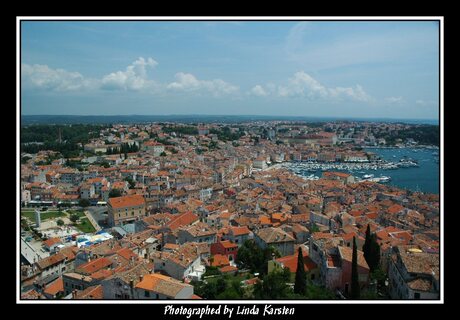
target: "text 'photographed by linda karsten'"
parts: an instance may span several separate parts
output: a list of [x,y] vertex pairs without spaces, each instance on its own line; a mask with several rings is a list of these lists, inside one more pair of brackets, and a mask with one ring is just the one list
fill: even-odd
[[234,314],[239,316],[244,315],[249,316],[254,315],[258,316],[260,315],[264,316],[275,315],[295,315],[295,307],[275,306],[267,304],[259,306],[258,305],[246,306],[224,305],[209,306],[208,304],[204,307],[186,307],[182,306],[178,307],[171,305],[164,305],[164,315],[181,315],[187,318],[202,318],[205,316],[215,316],[213,315],[224,316],[231,318]]

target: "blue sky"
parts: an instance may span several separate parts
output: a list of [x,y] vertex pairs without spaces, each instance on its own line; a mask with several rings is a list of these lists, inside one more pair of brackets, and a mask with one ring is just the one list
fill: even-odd
[[150,114],[231,114],[409,118],[438,119],[439,38],[437,22],[320,22],[306,21],[252,22],[248,21],[172,22],[110,22],[72,21],[62,22],[22,21],[21,26],[21,93],[23,114],[66,114],[89,115]]

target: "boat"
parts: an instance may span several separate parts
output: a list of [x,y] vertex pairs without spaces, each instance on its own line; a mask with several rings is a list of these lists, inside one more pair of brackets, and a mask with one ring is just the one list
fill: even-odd
[[374,175],[372,174],[365,174],[364,176],[363,174],[363,179],[369,179],[374,177]]

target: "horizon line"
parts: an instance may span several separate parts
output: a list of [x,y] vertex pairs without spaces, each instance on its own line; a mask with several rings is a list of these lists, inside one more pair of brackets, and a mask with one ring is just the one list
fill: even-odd
[[399,117],[371,116],[367,117],[351,116],[321,116],[299,115],[271,115],[249,114],[201,114],[197,113],[195,114],[113,114],[109,115],[105,114],[85,114],[81,115],[75,114],[21,114],[21,117],[26,116],[50,116],[65,117],[63,116],[72,117],[116,117],[143,116],[158,116],[162,117],[175,116],[181,116],[185,117],[190,116],[199,116],[222,117],[270,117],[274,118],[278,117],[283,118],[289,117],[310,118],[317,118],[340,119],[378,119],[401,120],[424,120],[439,121],[439,118],[413,118]]

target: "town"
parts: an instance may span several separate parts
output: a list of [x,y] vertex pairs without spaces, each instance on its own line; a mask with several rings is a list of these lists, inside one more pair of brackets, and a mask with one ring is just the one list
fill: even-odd
[[[365,299],[440,299],[440,195],[397,188],[378,179],[363,179],[341,169],[381,168],[390,169],[418,165],[412,160],[389,162],[380,158],[372,148],[418,148],[439,149],[439,127],[404,123],[343,121],[313,123],[298,121],[260,121],[232,123],[191,123],[165,122],[99,125],[30,125],[21,127],[20,192],[21,299]],[[284,167],[288,163],[306,163],[323,172],[319,178],[309,179]]]

